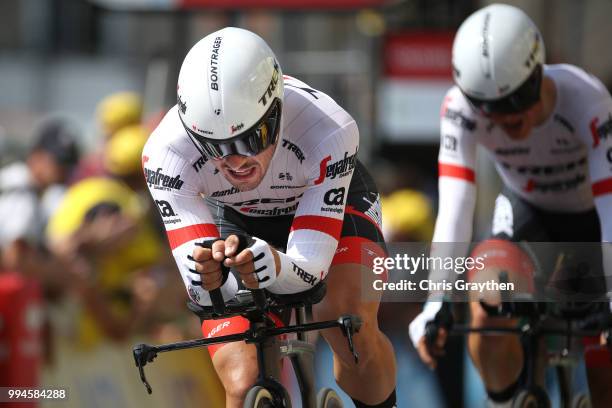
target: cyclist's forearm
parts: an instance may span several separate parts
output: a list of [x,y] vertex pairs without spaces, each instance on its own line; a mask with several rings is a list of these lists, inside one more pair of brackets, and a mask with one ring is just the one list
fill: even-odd
[[310,289],[321,281],[326,276],[329,266],[325,260],[325,256],[299,257],[294,254],[275,251],[277,256],[276,261],[278,262],[277,267],[278,273],[275,282],[267,289],[274,293],[284,294],[301,292]]

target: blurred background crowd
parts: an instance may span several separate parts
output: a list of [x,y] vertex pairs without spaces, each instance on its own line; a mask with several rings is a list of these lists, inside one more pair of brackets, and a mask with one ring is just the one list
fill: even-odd
[[[162,358],[148,370],[157,392],[149,398],[139,382],[129,350],[140,339],[158,343],[201,336],[197,319],[185,309],[186,294],[169,252],[156,207],[147,193],[139,156],[148,135],[175,100],[176,77],[185,53],[199,39],[222,26],[240,26],[257,32],[272,46],[285,72],[331,95],[357,119],[361,135],[360,158],[376,179],[383,197],[384,229],[387,241],[428,241],[432,235],[437,205],[437,154],[439,143],[439,111],[444,93],[452,85],[450,53],[455,30],[466,16],[491,0],[232,0],[1,0],[0,13],[0,386],[54,385],[68,388],[72,394],[65,406],[222,406],[222,393],[205,350],[185,352]],[[529,13],[543,34],[549,63],[567,62],[581,66],[612,85],[612,60],[606,51],[612,34],[612,2],[605,0],[507,0]],[[448,357],[434,374],[421,366],[407,337],[407,324],[420,308],[415,304],[387,303],[381,306],[381,325],[394,341],[399,364],[398,391],[400,406],[439,407],[476,406],[483,393],[464,359],[460,340],[451,345]],[[480,154],[476,238],[486,230],[499,183],[489,162]],[[333,385],[330,352],[321,345],[317,376],[320,384]]]

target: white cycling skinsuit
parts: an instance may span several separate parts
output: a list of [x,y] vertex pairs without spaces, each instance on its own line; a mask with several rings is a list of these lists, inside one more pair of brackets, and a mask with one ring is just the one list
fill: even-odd
[[[493,160],[505,187],[535,208],[555,213],[578,213],[596,208],[600,223],[602,242],[612,242],[612,98],[601,82],[578,67],[561,64],[557,65],[544,65],[544,75],[552,80],[556,88],[556,100],[554,109],[545,123],[532,129],[531,134],[524,140],[514,141],[483,115],[477,114],[458,87],[454,86],[447,92],[441,111],[441,133],[439,157],[439,206],[432,246],[432,256],[436,256],[436,242],[467,243],[472,239],[472,227],[476,198],[475,169],[477,144],[481,144]],[[415,347],[424,334],[426,323],[434,318],[440,308],[441,302],[427,302],[421,314],[410,324],[410,335]],[[504,209],[509,204],[502,194],[497,200],[492,232],[506,232],[512,236],[512,223]],[[603,255],[603,266],[608,270],[612,262],[609,245],[605,245]],[[438,271],[431,271],[430,279],[453,279],[455,274],[435,276]],[[449,250],[446,246],[437,250]],[[460,257],[466,254],[452,254]]]
[[[359,140],[358,128],[353,118],[327,95],[310,87],[297,79],[284,76],[284,96],[280,137],[268,170],[260,184],[251,191],[241,192],[231,185],[199,151],[187,134],[179,118],[177,105],[172,108],[152,134],[143,151],[142,162],[147,184],[162,216],[172,251],[190,297],[194,301],[202,305],[210,305],[209,293],[202,288],[199,274],[191,272],[194,268],[194,262],[188,259],[196,242],[219,237],[219,232],[203,197],[212,198],[246,216],[253,217],[268,217],[294,215],[285,253],[280,253],[281,269],[279,276],[267,282],[267,289],[276,293],[292,293],[306,290],[325,276],[335,253],[342,227],[347,194],[355,166]],[[238,287],[236,279],[231,274],[221,289],[226,300],[234,295]]]

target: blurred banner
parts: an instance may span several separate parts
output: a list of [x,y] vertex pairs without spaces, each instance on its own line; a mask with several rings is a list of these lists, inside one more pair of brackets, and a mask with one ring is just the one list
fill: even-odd
[[437,143],[439,136],[439,116],[440,106],[446,92],[452,85],[452,72],[451,55],[454,32],[413,32],[411,33],[399,33],[387,35],[385,39],[383,68],[384,74],[379,90],[379,123],[385,137],[393,142],[430,142]]
[[230,2],[226,0],[89,0],[94,4],[111,9],[174,9],[197,8],[222,8],[226,9],[263,8],[290,9],[354,9],[359,8],[381,6],[386,0],[335,0],[330,2],[329,0],[234,0]]

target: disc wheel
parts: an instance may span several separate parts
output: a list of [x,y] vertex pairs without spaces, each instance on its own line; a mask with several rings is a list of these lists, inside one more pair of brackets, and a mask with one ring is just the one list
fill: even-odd
[[343,408],[343,404],[341,399],[338,395],[333,389],[327,388],[322,388],[317,395],[316,406],[318,408]]

